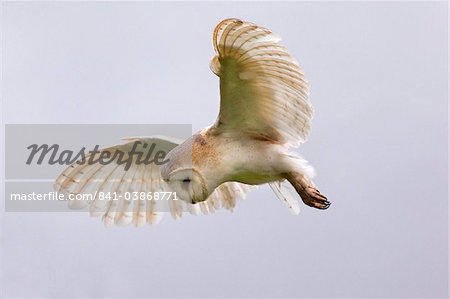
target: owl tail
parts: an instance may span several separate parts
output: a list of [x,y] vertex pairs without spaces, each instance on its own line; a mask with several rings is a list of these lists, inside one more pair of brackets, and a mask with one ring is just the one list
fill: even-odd
[[289,210],[293,215],[298,215],[300,211],[300,208],[299,203],[297,199],[293,197],[291,190],[292,188],[286,180],[282,180],[284,181],[280,181],[270,182],[269,185],[280,200]]

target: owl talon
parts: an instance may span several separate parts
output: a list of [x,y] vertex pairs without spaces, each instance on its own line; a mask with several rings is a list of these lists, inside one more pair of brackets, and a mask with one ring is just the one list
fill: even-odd
[[311,207],[324,210],[329,208],[331,204],[327,197],[320,193],[320,192],[315,186],[313,182],[304,176],[298,173],[294,173],[289,175],[288,174],[288,179],[294,187],[302,199],[305,204]]
[[301,197],[304,203],[309,206],[319,209],[328,209],[331,204],[332,203],[327,200],[327,197],[320,193],[320,191],[314,188],[308,187],[302,191]]

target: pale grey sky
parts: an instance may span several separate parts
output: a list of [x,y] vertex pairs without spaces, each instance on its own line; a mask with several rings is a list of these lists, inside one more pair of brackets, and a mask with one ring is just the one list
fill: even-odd
[[106,230],[99,221],[81,213],[2,213],[2,290],[4,296],[88,297],[113,296],[169,296],[370,297],[410,297],[445,298],[448,292],[447,64],[447,4],[443,2],[262,2],[179,3],[147,2],[3,2],[2,87],[3,123],[187,123],[197,130],[213,122],[218,110],[218,79],[209,69],[209,60],[213,55],[211,36],[214,27],[222,18],[237,17],[268,27],[279,35],[303,68],[311,85],[311,99],[316,111],[311,138],[299,151],[318,171],[317,184],[333,203],[329,210],[319,211],[303,206],[300,216],[292,217],[266,186],[251,194],[246,201],[239,203],[234,213],[223,211],[211,216],[187,216],[177,222],[166,217],[158,227],[115,229]]

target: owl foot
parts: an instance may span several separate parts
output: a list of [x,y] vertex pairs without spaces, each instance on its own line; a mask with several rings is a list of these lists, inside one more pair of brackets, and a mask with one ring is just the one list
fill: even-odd
[[312,181],[305,176],[301,174],[297,173],[292,173],[287,176],[287,178],[294,187],[302,199],[305,204],[311,207],[324,210],[328,208],[331,204],[327,197],[320,193],[320,192],[316,187]]
[[300,192],[299,193],[304,203],[309,206],[319,209],[328,209],[331,204],[332,203],[328,201],[326,196],[322,195],[319,190],[314,187],[309,186],[305,189],[304,189]]

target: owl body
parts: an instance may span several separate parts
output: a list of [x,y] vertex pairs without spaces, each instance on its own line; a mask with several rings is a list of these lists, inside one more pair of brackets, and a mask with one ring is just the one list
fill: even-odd
[[[186,159],[186,167],[191,167],[206,178],[205,182],[208,195],[212,193],[218,186],[226,182],[234,181],[250,185],[259,185],[275,181],[286,179],[288,174],[294,172],[300,172],[311,177],[314,175],[314,169],[303,159],[290,153],[287,147],[281,144],[268,140],[263,140],[243,134],[216,134],[214,129],[207,128],[194,135],[188,140],[180,146],[182,152],[189,152],[190,147],[192,151],[192,160]],[[179,166],[179,160],[175,163]]]
[[[168,198],[168,204],[171,215],[177,219],[186,211],[192,214],[208,214],[222,207],[233,211],[237,199],[241,198],[256,185],[268,183],[278,198],[296,215],[300,210],[296,199],[289,190],[291,185],[306,205],[320,209],[327,209],[331,203],[321,194],[312,181],[314,170],[303,158],[288,150],[297,148],[306,141],[310,131],[314,111],[309,98],[309,85],[298,63],[280,42],[280,38],[264,27],[237,19],[225,19],[217,25],[213,32],[213,43],[215,54],[210,64],[212,72],[219,77],[220,95],[220,110],[216,121],[210,126],[195,134],[183,142],[170,137],[159,136],[128,138],[127,143],[103,149],[98,155],[105,153],[112,155],[118,152],[126,153],[132,162],[132,150],[136,141],[141,144],[152,144],[167,154],[164,165],[143,165],[135,163],[127,170],[117,161],[108,165],[82,165],[75,163],[66,169],[56,180],[55,187],[57,191],[76,194],[92,191],[95,195],[105,191],[119,193],[141,192],[148,193],[159,192],[176,194],[177,198]],[[131,223],[140,226],[145,223],[153,224],[158,222],[162,214],[159,202],[150,200],[131,203],[125,199],[108,203],[96,197],[90,205],[91,216],[104,215],[105,225],[109,226],[114,224],[125,225]]]
[[207,130],[198,134],[193,145],[194,152],[194,156],[200,158],[193,161],[194,168],[200,169],[202,173],[207,173],[208,178],[214,178],[210,188],[213,189],[224,182],[231,181],[235,181],[252,185],[260,185],[272,181],[281,179],[283,172],[289,171],[289,158],[286,154],[286,149],[284,146],[263,140],[259,140],[238,134],[225,136],[218,134],[211,133],[211,130]]

